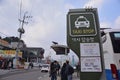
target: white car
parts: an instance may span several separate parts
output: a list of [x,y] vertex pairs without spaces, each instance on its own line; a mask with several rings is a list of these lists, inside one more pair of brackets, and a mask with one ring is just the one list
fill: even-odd
[[42,64],[41,71],[42,72],[49,72],[50,68],[50,65],[48,64]]
[[35,67],[41,67],[42,64],[40,63],[34,62],[33,65]]

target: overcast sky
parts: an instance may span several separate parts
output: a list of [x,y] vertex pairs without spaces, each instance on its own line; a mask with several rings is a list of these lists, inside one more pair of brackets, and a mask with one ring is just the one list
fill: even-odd
[[[17,29],[21,26],[18,20],[19,19],[23,20],[22,19],[24,14],[26,13],[26,16],[32,16],[32,18],[26,19],[24,20],[30,23],[24,25],[25,32],[22,36],[22,38],[25,42],[28,47],[42,47],[46,50],[45,53],[45,54],[49,54],[51,52],[50,47],[52,45],[52,41],[55,41],[59,43],[59,44],[63,44],[66,45],[66,14],[68,13],[69,9],[84,8],[90,6],[91,6],[98,9],[98,13],[99,17],[100,27],[119,28],[120,26],[120,0],[6,0],[0,0],[0,34],[2,37],[11,36],[19,36],[19,34],[17,31]],[[21,4],[21,8],[20,9],[20,4]],[[22,1],[22,5],[21,2]]]

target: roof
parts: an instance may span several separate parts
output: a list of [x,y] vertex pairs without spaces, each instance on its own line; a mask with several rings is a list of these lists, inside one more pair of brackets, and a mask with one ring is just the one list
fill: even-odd
[[69,47],[65,45],[61,45],[55,44],[50,47],[57,53],[55,54],[65,54],[69,53]]

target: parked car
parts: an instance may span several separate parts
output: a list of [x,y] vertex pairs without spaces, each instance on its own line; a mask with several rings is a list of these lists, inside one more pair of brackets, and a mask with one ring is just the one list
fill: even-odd
[[40,63],[34,62],[33,65],[35,67],[41,67],[43,65]]
[[41,71],[42,72],[49,72],[50,68],[50,64],[42,64]]

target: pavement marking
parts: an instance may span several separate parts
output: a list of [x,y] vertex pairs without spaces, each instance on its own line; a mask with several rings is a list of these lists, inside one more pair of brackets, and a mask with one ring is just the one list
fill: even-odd
[[41,77],[38,77],[38,80],[39,80],[43,77],[39,76]]
[[38,77],[38,80],[43,80],[43,78],[49,77],[47,76],[49,75],[45,75]]
[[49,75],[45,75],[42,77],[47,77]]

